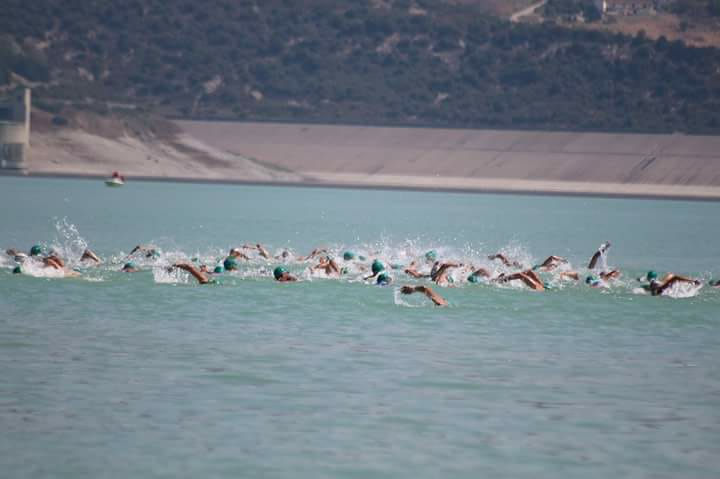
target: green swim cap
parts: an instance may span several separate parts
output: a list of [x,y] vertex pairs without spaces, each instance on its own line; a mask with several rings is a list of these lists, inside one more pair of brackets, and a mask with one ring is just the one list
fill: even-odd
[[471,283],[478,283],[479,281],[478,275],[472,274],[467,277],[467,281]]
[[278,281],[283,274],[288,272],[288,270],[283,266],[279,266],[274,269],[273,274],[274,278]]
[[355,253],[351,251],[345,251],[343,254],[343,259],[346,261],[350,261],[354,259],[355,259]]
[[214,268],[214,272],[215,274],[219,274],[224,272],[224,267],[219,265]]
[[376,275],[381,272],[385,270],[385,268],[384,264],[380,261],[376,259],[376,260],[373,261],[371,268],[372,272]]
[[384,273],[382,273],[378,275],[376,282],[376,284],[381,285],[386,285],[390,283],[391,282],[391,278],[388,274]]
[[33,245],[30,251],[30,255],[33,256],[38,256],[42,255],[42,247],[39,245]]
[[12,273],[15,274],[22,274],[22,270],[20,266],[16,266],[13,270]]
[[157,258],[161,256],[160,252],[156,250],[153,249],[150,256],[153,258]]
[[598,279],[597,277],[593,275],[588,275],[585,280],[586,284],[590,284],[598,281]]
[[223,265],[224,269],[228,271],[237,270],[238,268],[238,264],[237,260],[233,257],[229,256],[224,260]]
[[137,267],[135,263],[133,262],[128,262],[123,266],[123,270],[128,269],[137,269]]
[[646,276],[647,280],[650,281],[657,279],[658,275],[657,272],[653,271],[649,271]]
[[426,260],[431,261],[435,261],[437,258],[437,253],[435,250],[431,250],[427,252],[426,251],[425,256]]

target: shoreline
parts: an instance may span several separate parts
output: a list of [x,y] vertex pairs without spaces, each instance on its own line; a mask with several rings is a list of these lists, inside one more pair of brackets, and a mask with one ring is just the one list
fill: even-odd
[[[410,191],[444,193],[521,195],[532,196],[548,196],[592,198],[656,200],[715,202],[720,201],[720,188],[710,187],[690,187],[674,185],[597,183],[581,182],[557,182],[502,179],[489,179],[483,180],[445,177],[441,178],[413,176],[407,177],[367,177],[351,174],[328,174],[322,173],[304,181],[290,180],[263,180],[135,175],[129,178],[129,184],[140,182],[232,185],[243,186],[267,186],[301,188],[351,189],[390,191]],[[59,179],[71,179],[101,181],[107,180],[107,175],[88,174],[65,172],[38,172],[0,171],[0,177]]]

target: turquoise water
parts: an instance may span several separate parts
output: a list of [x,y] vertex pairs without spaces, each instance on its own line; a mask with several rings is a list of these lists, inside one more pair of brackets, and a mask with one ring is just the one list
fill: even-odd
[[[83,278],[53,278],[11,274],[12,259],[0,259],[0,465],[4,477],[428,477],[591,477],[716,478],[720,463],[720,290],[706,287],[684,299],[640,295],[634,277],[652,269],[708,278],[719,275],[717,203],[140,183],[113,190],[99,182],[0,178],[0,246],[27,249],[35,242],[58,249],[73,265],[86,243],[106,261],[104,267],[83,269]],[[308,275],[306,262],[288,265],[303,281],[278,285],[269,276],[277,262],[251,261],[239,273],[222,275],[221,286],[202,286],[162,268],[173,261],[197,256],[210,265],[232,246],[261,241],[274,254],[286,248],[301,255],[321,245],[337,254],[346,249],[401,262],[434,247],[442,257],[499,269],[485,257],[499,249],[532,265],[552,254],[564,255],[584,277],[587,259],[605,239],[613,241],[607,263],[624,271],[623,281],[604,291],[553,279],[553,289],[541,294],[517,287],[464,283],[460,275],[454,288],[436,288],[451,304],[446,308],[433,307],[423,297],[397,295],[397,286],[411,281],[394,271],[396,286],[378,287],[363,283],[354,272],[341,281]],[[159,261],[140,259],[141,273],[117,272],[131,248],[139,243],[156,245],[164,253]]]

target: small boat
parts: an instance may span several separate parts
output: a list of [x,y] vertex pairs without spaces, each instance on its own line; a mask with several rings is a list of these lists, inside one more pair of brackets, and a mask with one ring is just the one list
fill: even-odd
[[124,177],[117,172],[113,172],[112,177],[109,179],[105,181],[106,186],[111,187],[119,187],[124,185],[125,181]]

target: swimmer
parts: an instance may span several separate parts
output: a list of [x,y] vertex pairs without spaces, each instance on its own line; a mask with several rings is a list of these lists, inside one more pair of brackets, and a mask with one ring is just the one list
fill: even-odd
[[433,263],[437,261],[437,254],[436,250],[433,249],[425,253],[424,256],[425,260],[429,263]]
[[180,269],[185,271],[192,275],[198,282],[200,284],[212,284],[216,282],[216,280],[209,278],[207,273],[202,271],[191,264],[187,263],[174,263],[173,268]]
[[416,286],[406,285],[401,288],[401,294],[409,295],[417,292],[422,293],[428,298],[437,306],[447,306],[448,304],[444,298],[438,294],[431,288],[427,286],[422,285]]
[[12,249],[7,249],[5,253],[9,256],[13,258],[15,262],[21,263],[27,259],[28,255],[18,250],[11,248]]
[[98,256],[92,251],[90,249],[86,248],[83,253],[80,259],[81,262],[88,261],[93,261],[98,264],[102,262]]
[[384,286],[389,285],[393,282],[392,277],[387,274],[387,273],[383,272],[378,275],[376,280],[376,284],[380,286]]
[[266,259],[271,259],[271,255],[265,247],[259,243],[258,242],[255,246],[260,256]]
[[276,281],[281,282],[293,282],[298,281],[296,277],[290,274],[284,266],[279,266],[274,269],[273,274]]
[[34,256],[42,256],[42,247],[39,245],[36,245],[32,246],[29,254],[31,257]]
[[500,260],[503,264],[504,266],[509,267],[522,268],[522,266],[519,262],[515,261],[511,261],[504,255],[500,253],[495,253],[497,254],[488,256],[488,259],[493,260]]
[[223,262],[223,266],[226,271],[235,271],[239,269],[239,265],[237,261],[236,256],[231,255],[227,257],[226,257]]
[[312,271],[323,270],[327,276],[334,276],[338,277],[342,274],[341,270],[338,266],[334,259],[329,256],[324,256],[326,257],[320,258],[319,263],[311,268]]
[[297,261],[306,261],[314,258],[320,255],[328,253],[326,249],[324,248],[316,248],[307,256],[301,256],[297,257]]
[[371,267],[372,274],[371,275],[364,278],[365,281],[372,279],[379,275],[380,273],[384,272],[386,268],[383,262],[377,259],[375,259],[372,264]]
[[432,275],[429,274],[424,274],[419,272],[417,263],[413,260],[408,267],[404,270],[405,274],[417,279],[428,278]]
[[137,245],[127,256],[128,258],[138,252],[144,254],[146,258],[156,258],[160,256],[160,252],[156,248],[151,246]]
[[601,245],[591,258],[588,265],[588,269],[593,270],[596,266],[598,261],[603,254],[608,250],[611,245],[610,240]]
[[[241,249],[239,248],[231,248],[228,254],[228,258],[235,258],[235,259],[239,258],[248,261],[250,260],[249,256],[243,253]],[[245,246],[242,247],[245,248]],[[226,269],[228,269],[227,266]]]
[[121,270],[121,271],[127,273],[135,273],[140,271],[136,264],[133,262],[126,262]]
[[519,280],[523,282],[528,287],[536,291],[545,291],[545,284],[533,270],[528,270],[508,275],[502,274],[493,280],[495,281],[505,283],[510,281]]
[[649,285],[643,285],[643,289],[650,292],[652,296],[662,295],[662,293],[676,283],[686,283],[698,286],[702,283],[700,281],[689,278],[671,273],[666,274],[662,281],[658,281],[658,274],[654,271],[649,271],[646,276],[647,281],[649,281]]
[[433,272],[431,272],[431,280],[440,286],[447,285],[452,282],[452,278],[449,275],[450,269],[461,267],[464,265],[458,263],[450,262],[442,263],[436,262],[433,266]]
[[720,280],[716,280],[714,281],[712,280],[708,283],[710,287],[716,288],[720,288]]
[[564,264],[568,263],[567,259],[555,255],[551,255],[542,263],[533,267],[532,269],[536,270],[540,269],[544,271],[551,271],[557,268],[560,264]]

